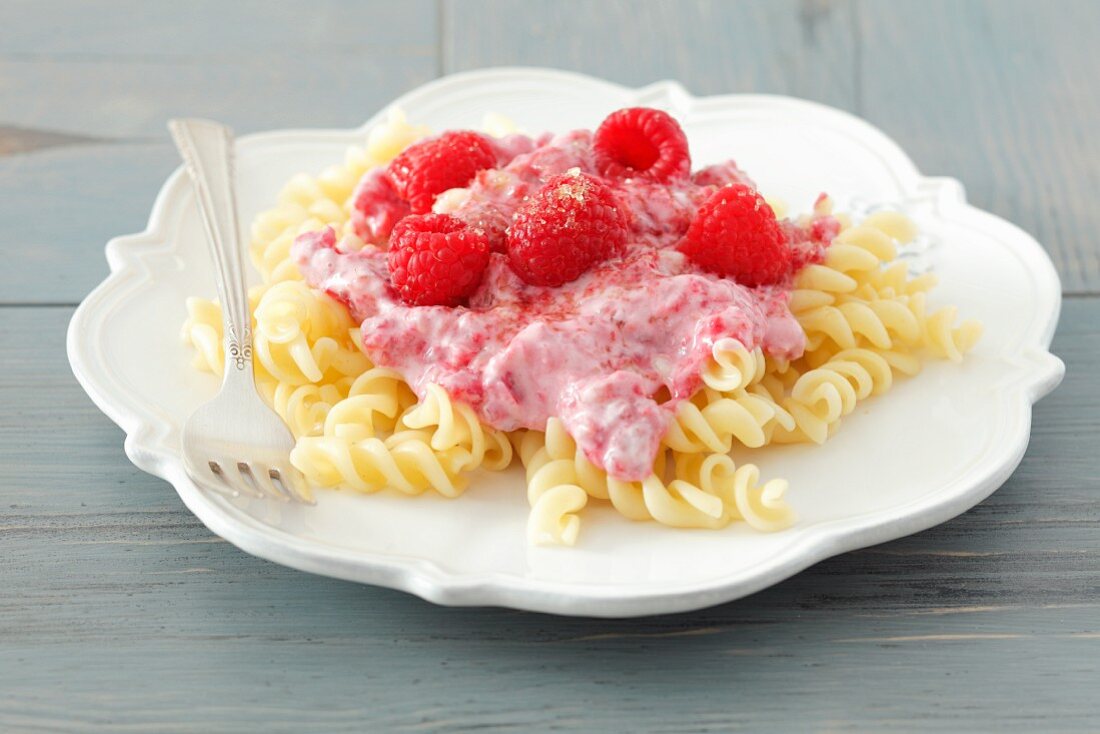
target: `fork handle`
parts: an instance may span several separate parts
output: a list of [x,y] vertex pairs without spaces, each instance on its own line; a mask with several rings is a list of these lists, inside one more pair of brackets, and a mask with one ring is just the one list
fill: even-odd
[[193,185],[216,270],[218,292],[222,307],[225,355],[224,384],[234,380],[243,380],[254,386],[253,367],[253,338],[240,241],[234,184],[233,133],[231,129],[219,123],[201,119],[172,119],[168,126]]

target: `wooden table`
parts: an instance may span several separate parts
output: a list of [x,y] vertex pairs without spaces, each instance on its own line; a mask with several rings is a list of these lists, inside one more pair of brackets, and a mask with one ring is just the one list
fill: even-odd
[[[83,3],[59,0],[4,0],[0,15],[0,457],[0,730],[150,731],[503,730],[910,730],[923,728],[1044,731],[1100,728],[1100,447],[1098,440],[1100,333],[1100,54],[1094,49],[1100,2],[763,1],[755,2],[289,2]],[[912,537],[834,558],[752,598],[696,613],[626,621],[565,619],[494,609],[442,609],[404,594],[307,575],[250,557],[212,535],[184,508],[169,485],[134,468],[122,454],[122,433],[92,406],[69,373],[63,335],[74,305],[107,273],[101,247],[110,236],[141,230],[158,187],[177,162],[164,128],[170,115],[204,115],[228,121],[241,132],[284,127],[352,127],[402,91],[444,73],[500,63],[578,69],[631,85],[675,77],[697,94],[758,91],[798,95],[854,111],[899,140],[925,172],[959,176],[974,202],[1019,224],[1045,243],[1061,274],[1067,298],[1054,349],[1069,365],[1065,384],[1036,408],[1031,446],[1018,471],[991,499],[949,523]]]

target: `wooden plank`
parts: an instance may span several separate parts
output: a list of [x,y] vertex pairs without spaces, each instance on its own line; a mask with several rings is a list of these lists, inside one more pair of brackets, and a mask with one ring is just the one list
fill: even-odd
[[1056,262],[1067,293],[1100,293],[1100,209],[1095,202],[1100,166],[1100,142],[1095,133],[1100,125],[1100,54],[1096,54],[1090,33],[1100,26],[1100,4],[1089,0],[1070,0],[1053,4],[1036,4],[1025,0],[933,1],[873,2],[861,4],[860,35],[861,113],[898,140],[926,173],[954,175],[966,184],[972,201],[1021,225],[1043,242]]
[[20,153],[25,153],[36,150],[60,147],[89,144],[100,142],[96,138],[84,136],[28,129],[5,125],[0,125],[0,158]]
[[280,127],[345,127],[359,124],[392,97],[433,77],[438,68],[437,15],[434,0],[412,0],[399,5],[381,0],[357,3],[328,0],[308,4],[251,2],[223,3],[213,0],[152,6],[133,0],[97,7],[73,0],[51,0],[49,13],[32,0],[16,0],[5,4],[5,17],[19,18],[21,22],[0,24],[0,108],[4,125],[79,136],[165,139],[164,123],[168,117],[184,115],[217,117],[243,132]]
[[1094,366],[1100,357],[1100,299],[1067,300],[1055,348],[1069,366],[1065,385],[1037,406],[1031,445],[1020,469],[991,499],[957,519],[916,536],[835,558],[749,599],[700,612],[637,620],[559,619],[504,610],[439,608],[400,593],[310,576],[252,558],[213,537],[183,508],[168,485],[133,468],[122,455],[122,434],[92,407],[70,375],[62,354],[68,308],[8,308],[0,319],[0,349],[6,364],[0,383],[0,642],[0,730],[147,731],[455,730],[489,725],[506,731],[607,729],[660,731],[747,730],[1088,730],[1100,716],[1094,690],[1100,651],[1100,507],[1096,500],[1100,463],[1095,447],[1100,398]]
[[448,72],[492,65],[527,65],[556,67],[580,71],[629,85],[640,85],[666,78],[678,79],[693,93],[765,92],[797,95],[846,108],[855,105],[853,3],[839,0],[722,2],[601,2],[598,7],[581,2],[526,3],[498,0],[481,3],[476,14],[461,2],[443,0],[444,66]]
[[432,78],[437,68],[432,44],[405,49],[382,47],[335,53],[304,48],[274,49],[265,56],[202,60],[60,59],[11,59],[0,56],[0,104],[5,122],[15,126],[99,137],[166,140],[165,122],[171,117],[198,116],[226,121],[240,133],[290,127],[353,127],[359,125],[395,96]]
[[0,158],[0,221],[6,223],[0,235],[0,257],[8,266],[0,270],[0,303],[76,303],[106,276],[108,269],[102,248],[110,237],[144,230],[158,188],[178,163],[178,156],[170,144],[101,144],[93,146],[57,147],[30,155]]
[[356,67],[332,70],[353,76],[379,60],[376,49],[401,50],[434,46],[436,10],[435,0],[404,0],[399,4],[384,0],[317,0],[273,3],[266,0],[191,0],[186,3],[150,3],[139,0],[117,0],[96,6],[80,0],[4,0],[5,23],[0,24],[0,55],[26,58],[119,59],[167,59],[238,61],[252,57],[286,56],[290,58],[335,52],[360,54]]

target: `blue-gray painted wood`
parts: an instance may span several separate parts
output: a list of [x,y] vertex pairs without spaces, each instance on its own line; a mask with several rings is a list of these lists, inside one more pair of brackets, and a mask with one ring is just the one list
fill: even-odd
[[281,55],[289,60],[310,55],[355,54],[362,60],[356,69],[332,68],[332,73],[354,78],[357,72],[371,73],[367,66],[397,70],[379,55],[380,48],[407,55],[411,50],[435,59],[437,6],[434,0],[404,0],[399,4],[382,0],[311,0],[307,2],[270,2],[266,0],[191,0],[185,3],[149,3],[138,0],[114,0],[109,3],[90,4],[81,0],[4,0],[4,23],[0,25],[0,55],[26,59],[43,58],[76,60],[131,59],[136,61],[182,59],[196,63],[262,61]]
[[855,49],[852,39],[854,7],[850,2],[781,0],[752,0],[736,2],[638,2],[607,0],[596,13],[591,4],[574,0],[536,4],[499,0],[479,4],[487,13],[470,13],[468,4],[458,0],[443,0],[443,23],[447,33],[443,59],[447,72],[494,65],[549,66],[575,70],[635,86],[661,79],[677,79],[695,94],[764,92],[795,95],[850,109],[856,104]]
[[102,249],[108,238],[144,230],[159,187],[179,163],[179,156],[168,142],[79,145],[39,148],[34,154],[0,157],[0,260],[10,265],[0,269],[0,303],[71,303],[80,299],[109,273]]
[[[63,343],[70,307],[0,306],[0,694],[0,731],[421,731],[470,729],[693,731],[914,730],[1095,730],[1100,716],[1100,458],[1095,449],[1100,426],[1100,298],[1068,299],[1054,348],[1068,363],[1066,383],[1036,408],[1032,445],[1012,479],[987,501],[957,519],[919,535],[832,559],[750,599],[690,614],[628,621],[564,619],[492,609],[442,609],[400,593],[310,576],[249,557],[210,534],[185,510],[168,484],[137,471],[122,455],[122,433],[91,405],[67,370]],[[797,94],[863,113],[902,142],[925,170],[962,177],[973,199],[1024,225],[1047,243],[1071,292],[1099,293],[1096,191],[1099,56],[1091,49],[1096,3],[796,1],[770,2],[461,2],[113,3],[104,8],[74,1],[6,0],[0,19],[0,304],[75,303],[106,271],[100,248],[108,237],[142,228],[158,184],[176,163],[162,130],[170,114],[218,115],[241,129],[356,124],[391,96],[438,73],[489,64],[542,64],[577,69],[634,85],[675,76],[696,92],[755,91]]]
[[1085,0],[1045,4],[1018,0],[985,0],[981,2],[949,0],[907,0],[903,2],[867,2],[860,6],[860,113],[895,137],[926,173],[958,177],[965,183],[971,201],[1031,231],[1050,251],[1068,293],[1100,293],[1100,210],[1095,201],[1100,187],[1100,57],[1093,42],[1083,38],[1100,28],[1100,2]]
[[182,506],[170,486],[133,468],[121,455],[121,433],[88,402],[63,364],[63,333],[69,308],[8,308],[0,320],[0,353],[5,354],[0,423],[0,729],[191,731],[238,728],[269,731],[505,729],[704,731],[740,727],[750,730],[1088,730],[1100,713],[1094,694],[1100,658],[1100,458],[1095,450],[1100,392],[1094,367],[1100,352],[1100,299],[1068,300],[1055,348],[1070,367],[1065,385],[1036,408],[1033,441],[1019,470],[992,498],[955,520],[912,537],[832,559],[749,599],[690,614],[625,621],[566,619],[495,609],[442,609],[397,592],[315,577],[252,558],[212,536]]
[[166,139],[165,120],[176,115],[205,116],[223,120],[242,132],[285,127],[350,127],[361,123],[389,99],[437,74],[437,5],[431,0],[283,3],[248,2],[148,3],[135,0],[102,4],[5,0],[0,34],[0,122],[10,125],[105,137]]
[[[7,124],[65,133],[77,133],[110,138],[150,140],[166,138],[165,121],[173,116],[200,116],[226,121],[241,133],[269,129],[307,127],[352,127],[362,123],[388,101],[408,89],[431,79],[435,71],[434,59],[422,48],[378,47],[373,52],[311,53],[309,48],[293,53],[274,47],[267,57],[199,61],[169,59],[161,61],[44,59],[0,59],[0,106]],[[40,98],[43,89],[52,89],[50,105],[25,103]]]

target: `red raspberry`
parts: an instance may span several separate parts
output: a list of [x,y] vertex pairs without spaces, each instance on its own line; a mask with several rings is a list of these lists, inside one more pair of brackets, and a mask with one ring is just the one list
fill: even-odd
[[626,242],[628,219],[612,189],[597,178],[575,169],[548,179],[544,186],[517,209],[509,229],[507,246],[510,266],[526,283],[545,286],[558,286],[575,279],[591,266],[618,253]]
[[351,221],[356,235],[366,242],[376,244],[381,244],[386,242],[396,223],[411,212],[408,203],[398,196],[387,170],[383,168],[376,168],[367,173],[358,184],[353,195],[353,207],[351,213]]
[[495,149],[486,136],[470,131],[449,131],[437,137],[419,142],[409,147],[390,163],[389,170],[396,192],[409,203],[414,214],[425,213],[430,211],[436,196],[449,189],[466,186],[474,177],[478,171],[495,167],[497,160]]
[[406,216],[394,228],[389,241],[388,263],[392,285],[407,304],[415,306],[455,306],[471,295],[478,287],[489,261],[489,247],[485,234],[469,228],[458,219],[450,215],[428,214]]
[[613,113],[606,118],[595,132],[593,145],[597,168],[602,175],[612,178],[644,177],[659,183],[666,183],[673,179],[689,177],[691,163],[687,139],[678,122],[665,112],[650,108],[626,108]]
[[744,184],[732,184],[717,191],[700,207],[678,248],[702,268],[726,277],[730,277],[747,286],[754,286],[778,283],[790,271],[791,251],[773,211],[755,189]]

